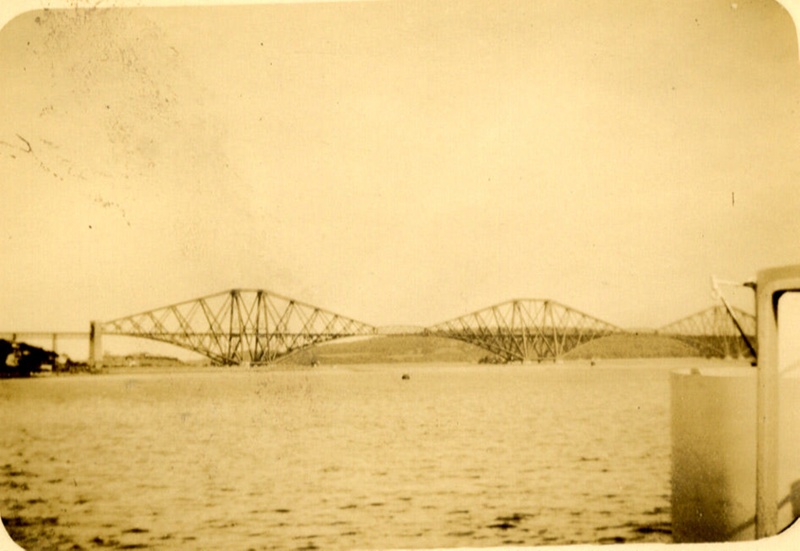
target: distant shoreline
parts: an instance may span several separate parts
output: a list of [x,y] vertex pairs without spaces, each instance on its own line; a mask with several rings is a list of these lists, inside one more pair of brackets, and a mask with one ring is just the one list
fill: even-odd
[[[268,365],[237,365],[233,366],[213,365],[209,359],[186,361],[175,357],[143,353],[134,355],[107,355],[104,361],[105,365],[99,372],[81,363],[82,368],[31,373],[33,377],[41,377],[159,372],[184,373],[208,372],[257,371],[281,372],[290,371],[312,371],[332,366],[349,367],[383,365],[470,365],[491,364],[499,367],[521,365],[517,362],[506,363],[488,351],[475,345],[450,338],[415,335],[383,336],[355,341],[333,341],[298,351],[283,359]],[[741,361],[745,365],[751,362],[750,358],[706,358],[699,349],[674,338],[646,333],[638,333],[607,336],[589,341],[570,351],[556,361],[551,358],[528,361],[526,365],[578,364],[583,363],[600,366],[605,362],[682,359],[698,361],[717,360],[731,362]]]
[[279,373],[288,372],[327,373],[337,371],[354,371],[378,369],[384,369],[388,371],[400,371],[404,369],[447,368],[492,368],[502,371],[524,368],[524,369],[537,368],[547,369],[557,367],[568,369],[574,368],[611,369],[629,368],[634,369],[679,369],[692,366],[707,367],[718,365],[739,365],[744,368],[749,368],[749,361],[744,359],[687,357],[673,357],[669,358],[622,358],[591,360],[581,358],[565,359],[561,361],[548,361],[527,363],[491,364],[481,364],[473,362],[382,362],[351,364],[322,364],[314,366],[291,363],[281,363],[268,365],[246,366],[242,365],[224,366],[173,365],[165,366],[150,365],[130,367],[105,367],[101,370],[91,374],[82,374],[89,376],[106,376],[144,374],[243,373]]

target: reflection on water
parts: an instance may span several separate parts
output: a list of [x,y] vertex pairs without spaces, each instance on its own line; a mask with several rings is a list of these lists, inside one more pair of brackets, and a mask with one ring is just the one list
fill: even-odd
[[22,544],[38,541],[38,548],[70,549],[91,548],[223,549],[441,547],[631,541],[669,541],[669,368],[687,365],[676,361],[609,362],[593,368],[586,363],[540,366],[363,366],[295,371],[238,370],[185,373],[140,373],[0,381],[0,507],[6,525]]

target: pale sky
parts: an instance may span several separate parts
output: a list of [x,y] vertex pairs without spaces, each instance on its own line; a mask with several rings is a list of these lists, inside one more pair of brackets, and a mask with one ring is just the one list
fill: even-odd
[[0,216],[3,267],[0,271],[0,330],[87,330],[90,319],[106,320],[231,288],[263,288],[376,325],[430,325],[513,298],[549,298],[623,327],[658,327],[713,305],[710,276],[743,281],[764,268],[800,262],[800,68],[795,27],[786,10],[773,1],[409,1],[208,8],[163,8],[32,11],[16,18],[0,31],[0,171],[3,188]]

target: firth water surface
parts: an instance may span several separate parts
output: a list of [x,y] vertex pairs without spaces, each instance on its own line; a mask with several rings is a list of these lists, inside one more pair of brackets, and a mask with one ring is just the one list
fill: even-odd
[[0,479],[2,516],[8,528],[33,549],[151,548],[156,549],[298,549],[484,546],[518,544],[534,545],[620,541],[669,541],[670,496],[669,370],[688,365],[686,360],[653,360],[513,366],[448,365],[321,367],[310,370],[247,370],[129,373],[0,381]]

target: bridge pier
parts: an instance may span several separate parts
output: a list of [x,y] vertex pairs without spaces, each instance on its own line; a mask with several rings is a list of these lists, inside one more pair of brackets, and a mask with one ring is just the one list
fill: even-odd
[[101,322],[95,321],[90,322],[89,347],[89,367],[93,369],[99,369],[103,367],[102,325]]

